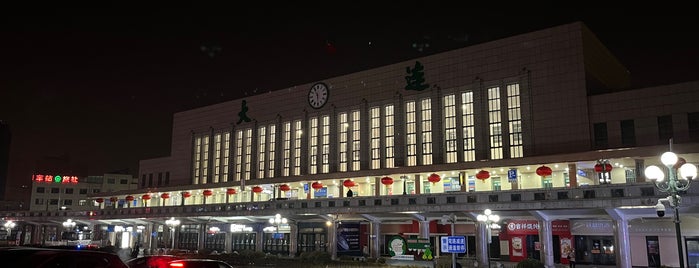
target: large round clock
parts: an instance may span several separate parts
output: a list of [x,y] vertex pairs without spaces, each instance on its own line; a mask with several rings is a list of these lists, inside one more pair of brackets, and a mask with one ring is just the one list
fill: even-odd
[[308,100],[311,107],[318,109],[322,107],[327,103],[329,96],[329,90],[327,85],[321,82],[315,84],[310,88],[308,96]]

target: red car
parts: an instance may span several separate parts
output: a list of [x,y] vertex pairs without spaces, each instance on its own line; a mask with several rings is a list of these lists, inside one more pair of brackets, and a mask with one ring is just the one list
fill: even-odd
[[150,256],[144,256],[129,260],[126,263],[129,268],[166,268],[170,261],[182,259],[180,257],[172,255],[152,255]]

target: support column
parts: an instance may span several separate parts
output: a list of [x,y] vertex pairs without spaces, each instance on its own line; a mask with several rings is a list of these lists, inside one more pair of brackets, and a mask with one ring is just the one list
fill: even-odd
[[224,251],[228,253],[231,253],[232,251],[232,235],[233,235],[230,231],[230,224],[229,226],[229,230],[225,232],[224,245]]
[[327,232],[327,240],[326,246],[328,247],[327,250],[331,255],[331,259],[336,261],[337,257],[337,226],[338,222],[334,220],[332,220],[330,225],[328,225]]
[[488,240],[489,240],[487,228],[487,224],[478,221],[474,224],[476,224],[475,243],[476,241],[476,260],[479,267],[488,267],[489,263],[488,248]]
[[255,251],[259,252],[263,252],[264,247],[263,246],[264,238],[264,234],[265,234],[263,230],[264,226],[259,226],[257,231],[256,229],[255,249]]
[[577,165],[574,163],[570,163],[572,164],[568,164],[568,170],[569,188],[574,188],[578,187],[577,176]]
[[613,220],[614,237],[615,243],[616,267],[628,268],[632,268],[630,240],[629,237],[628,223],[628,219],[626,215],[618,208],[608,209],[606,210]]
[[430,221],[424,220],[418,221],[419,223],[419,237],[422,238],[429,238],[430,236]]
[[420,194],[423,192],[422,189],[422,179],[420,174],[415,174],[414,176],[415,194],[419,195]]
[[200,249],[204,249],[205,244],[205,240],[207,233],[207,224],[200,224],[198,230],[198,235],[197,248]]
[[547,268],[555,268],[554,256],[553,251],[553,244],[552,221],[549,216],[545,214],[541,211],[532,211],[531,213],[539,222],[539,238],[541,246],[540,255],[541,253],[541,260]]
[[379,258],[380,256],[380,250],[381,228],[381,222],[377,221],[371,221],[370,223],[371,227],[370,242],[370,257],[373,258]]
[[297,223],[293,222],[294,223],[290,222],[288,224],[290,229],[289,250],[289,256],[291,257],[296,256],[298,249],[298,228]]

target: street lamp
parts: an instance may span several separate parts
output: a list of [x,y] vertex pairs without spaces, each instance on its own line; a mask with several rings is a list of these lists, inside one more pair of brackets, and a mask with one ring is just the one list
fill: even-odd
[[169,218],[171,219],[166,220],[166,224],[169,228],[170,229],[171,249],[174,249],[175,247],[174,233],[175,229],[179,224],[180,226],[180,220],[177,220],[173,217]]
[[490,249],[492,241],[492,229],[499,229],[500,227],[498,223],[500,219],[499,215],[493,214],[490,209],[485,209],[483,214],[477,214],[477,220],[482,223],[486,225],[487,230],[488,246],[487,251],[488,263],[488,267],[490,267]]
[[[684,193],[690,186],[692,181],[697,175],[697,167],[693,164],[686,163],[684,159],[680,158],[671,151],[661,154],[661,162],[667,167],[667,180],[665,180],[665,174],[660,167],[653,165],[647,167],[644,172],[646,177],[653,181],[656,187],[661,191],[669,194],[668,198],[659,199],[656,208],[659,217],[663,217],[665,208],[661,201],[667,201],[669,205],[674,211],[674,220],[676,231],[676,235],[678,250],[678,256],[681,268],[684,268],[684,255],[680,223],[679,210],[681,199],[680,193]],[[670,144],[670,150],[672,150],[672,144]]]
[[67,229],[71,229],[71,230],[76,226],[76,222],[72,221],[72,219],[68,219],[62,223],[63,227]]
[[276,214],[274,218],[270,218],[269,221],[269,223],[275,226],[275,233],[278,233],[279,227],[282,224],[287,224],[288,221],[287,218],[283,218],[280,214]]

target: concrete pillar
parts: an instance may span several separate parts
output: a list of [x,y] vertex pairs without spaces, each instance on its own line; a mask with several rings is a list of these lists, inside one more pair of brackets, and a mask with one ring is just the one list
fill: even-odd
[[607,209],[607,213],[610,215],[613,220],[613,224],[615,243],[616,266],[624,268],[632,268],[631,253],[631,249],[629,236],[628,223],[628,219],[626,215],[620,209],[616,208],[614,209]]
[[370,253],[370,257],[372,258],[376,258],[380,257],[380,251],[381,229],[381,223],[378,221],[371,221],[370,223],[371,227],[370,242],[369,241]]
[[255,251],[259,252],[263,252],[263,250],[264,234],[265,234],[263,230],[264,226],[263,225],[259,225],[256,231],[256,237]]
[[549,216],[544,214],[544,212],[540,211],[532,211],[531,213],[539,222],[539,239],[541,246],[540,252],[541,256],[541,260],[547,268],[555,268],[555,263],[554,259],[553,246],[552,221]]
[[419,221],[419,237],[422,238],[429,238],[430,236],[430,221]]
[[338,222],[333,220],[329,226],[328,224],[327,233],[327,252],[330,252],[332,261],[337,259],[337,230],[338,230],[337,226]]
[[199,224],[198,229],[198,235],[197,248],[200,249],[204,249],[205,247],[205,240],[207,233],[207,228],[208,230],[207,224]]
[[[224,246],[224,251],[231,253],[232,251],[232,235],[233,235],[228,229],[225,233]],[[230,226],[229,227],[230,229]]]
[[489,263],[489,250],[488,252],[489,247],[488,240],[489,240],[487,228],[487,224],[480,222],[476,222],[476,231],[475,235],[476,241],[476,260],[478,264],[478,267],[488,267]]
[[578,187],[577,176],[577,165],[574,163],[570,163],[572,164],[568,164],[568,174],[569,184],[569,188],[574,188]]
[[290,257],[296,256],[296,254],[298,250],[298,227],[296,223],[289,222],[290,231],[289,248],[289,253]]

